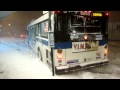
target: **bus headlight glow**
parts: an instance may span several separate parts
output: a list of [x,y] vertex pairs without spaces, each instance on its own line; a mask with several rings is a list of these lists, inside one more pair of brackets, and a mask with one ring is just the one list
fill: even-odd
[[60,60],[62,60],[63,56],[61,55],[57,55],[57,58]]

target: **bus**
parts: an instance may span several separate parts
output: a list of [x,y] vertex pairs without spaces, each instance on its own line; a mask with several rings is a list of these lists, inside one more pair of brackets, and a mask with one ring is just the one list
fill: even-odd
[[33,21],[27,26],[28,36],[28,43],[38,56],[38,58],[57,74],[61,73],[66,72],[74,71],[90,67],[99,66],[106,64],[108,64],[109,60],[108,59],[108,42],[107,44],[108,38],[108,25],[109,13],[108,13],[104,11],[43,11],[43,15],[41,16],[37,19]]

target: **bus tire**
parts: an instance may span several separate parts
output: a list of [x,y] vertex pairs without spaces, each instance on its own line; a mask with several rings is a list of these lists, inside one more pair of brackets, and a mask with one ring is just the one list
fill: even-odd
[[42,59],[42,55],[40,49],[38,47],[38,57],[42,62],[43,60]]

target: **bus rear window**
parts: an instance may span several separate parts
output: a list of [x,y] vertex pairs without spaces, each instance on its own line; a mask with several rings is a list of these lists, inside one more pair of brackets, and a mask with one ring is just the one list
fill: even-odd
[[79,25],[83,26],[84,25],[84,21],[82,16],[78,15],[72,15],[71,18],[71,25]]
[[85,28],[87,34],[88,33],[100,33],[101,31],[101,23],[100,19],[94,18],[86,18],[86,30]]

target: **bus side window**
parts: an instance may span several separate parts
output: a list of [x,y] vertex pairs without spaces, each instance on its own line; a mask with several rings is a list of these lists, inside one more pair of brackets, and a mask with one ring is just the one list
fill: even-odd
[[30,39],[32,39],[32,31],[33,27],[31,25],[30,30]]
[[36,28],[34,24],[33,28],[32,33],[33,31],[33,39],[37,38],[36,37]]
[[48,21],[45,21],[41,23],[41,36],[45,38],[48,38],[48,32],[47,34],[48,28]]
[[36,35],[37,37],[39,33],[38,24],[36,26]]
[[41,24],[39,22],[38,27],[39,36],[41,36]]

